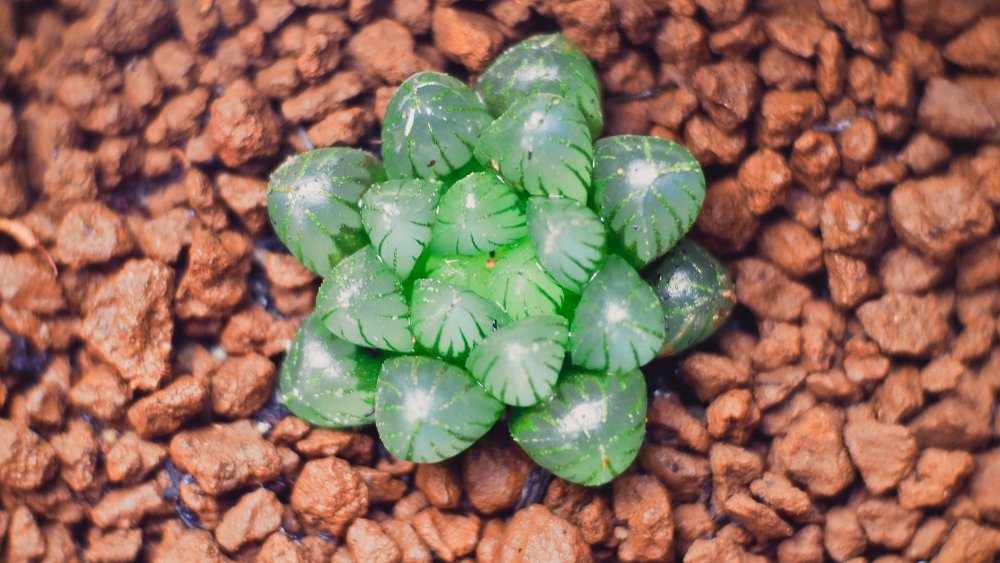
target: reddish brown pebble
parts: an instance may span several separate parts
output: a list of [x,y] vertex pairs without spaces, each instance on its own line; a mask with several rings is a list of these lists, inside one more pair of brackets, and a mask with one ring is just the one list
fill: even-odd
[[266,99],[257,92],[247,80],[239,80],[229,85],[224,94],[212,103],[208,128],[219,159],[227,166],[235,167],[255,158],[273,156],[279,147],[279,126],[275,115]]
[[202,411],[209,397],[209,389],[207,383],[197,377],[185,375],[178,378],[166,387],[133,403],[128,412],[128,419],[133,428],[143,437],[156,437],[168,435],[176,431],[189,419]]
[[854,465],[858,468],[868,490],[877,495],[894,488],[913,468],[917,453],[916,441],[905,427],[897,424],[889,424],[867,420],[847,422],[844,429],[844,439]]
[[246,356],[228,359],[211,377],[211,399],[213,412],[224,418],[238,418],[247,417],[264,405],[272,393],[275,376],[275,366],[270,360],[258,354],[250,354]]
[[[170,455],[179,468],[192,474],[202,489],[212,495],[221,494],[250,484],[263,483],[275,478],[281,472],[280,459],[274,446],[263,440],[251,421],[242,420],[227,425],[217,424],[205,428],[176,434],[170,444]],[[304,468],[299,480],[306,474]]]
[[242,496],[238,502],[224,514],[221,521],[215,531],[215,536],[220,546],[228,552],[237,552],[245,543],[261,541],[281,526],[282,504],[274,493],[262,487]]
[[6,419],[0,419],[0,480],[5,486],[18,490],[30,490],[38,488],[54,475],[58,467],[55,450],[37,434],[31,430],[16,424]]
[[[414,517],[412,525],[420,537],[433,551],[439,558],[449,563],[474,551],[478,540],[481,524],[479,519],[475,514],[463,515],[442,512],[436,508],[432,507],[422,511]],[[537,532],[538,528],[533,526],[532,531],[533,535]]]
[[[470,502],[475,509],[482,514],[487,515],[512,508],[517,504],[532,467],[531,461],[512,441],[495,438],[491,438],[482,441],[468,451],[462,460],[462,480]],[[417,487],[423,489],[420,485],[420,470],[422,466],[418,466],[417,475]],[[441,507],[432,500],[432,504]]]
[[[811,297],[811,292],[807,286],[791,280],[783,273],[768,262],[754,258],[740,260],[736,265],[736,293],[739,302],[745,305],[760,317],[782,321],[793,321],[800,317],[803,304]],[[782,295],[782,299],[778,300],[772,298],[773,295]]]
[[345,542],[354,560],[359,562],[386,563],[399,563],[402,559],[402,553],[396,544],[375,521],[359,518],[351,524],[346,533]]
[[947,324],[942,307],[935,296],[919,297],[902,294],[889,294],[877,300],[869,301],[857,309],[857,314],[867,334],[873,338],[884,353],[916,356],[924,356],[941,343],[946,336]]
[[963,451],[950,451],[933,448],[922,451],[913,473],[899,483],[898,491],[899,501],[904,508],[919,508],[939,506],[947,502],[958,491],[975,468],[974,458],[968,453]]
[[837,494],[854,480],[854,470],[843,443],[841,434],[842,424],[835,411],[827,407],[809,410],[795,420],[785,436],[776,441],[776,454],[785,470],[792,479],[806,486],[810,493],[819,496],[832,496]]
[[504,531],[500,544],[500,553],[498,561],[506,563],[526,563],[533,560],[546,561],[562,561],[580,563],[591,560],[591,551],[589,546],[585,543],[576,527],[555,515],[542,505],[533,504],[524,509],[517,511]]
[[341,535],[350,522],[364,514],[368,507],[368,489],[358,475],[346,461],[333,457],[308,461],[304,466],[292,491],[290,499],[292,507],[307,526],[326,531],[336,537]]
[[957,248],[976,241],[986,235],[992,228],[995,221],[988,205],[965,178],[954,176],[946,176],[906,182],[894,189],[890,198],[890,215],[894,230],[905,242],[935,259],[944,260],[953,256]]
[[417,464],[414,480],[416,488],[424,493],[428,501],[433,506],[446,509],[457,507],[462,497],[462,484],[457,470],[447,463],[440,463],[436,464]]

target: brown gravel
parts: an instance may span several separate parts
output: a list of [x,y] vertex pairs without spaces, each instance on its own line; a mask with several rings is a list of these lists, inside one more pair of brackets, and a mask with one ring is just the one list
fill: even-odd
[[[984,0],[618,1],[492,0],[482,3],[421,0],[69,1],[49,3],[0,2],[0,218],[27,228],[51,257],[0,234],[0,558],[12,561],[461,561],[879,561],[993,562],[1000,547],[1000,429],[995,396],[1000,388],[1000,354],[996,349],[1000,291],[996,206],[1000,204],[999,8]],[[295,418],[278,419],[271,392],[283,351],[312,303],[317,279],[274,245],[265,211],[267,173],[286,156],[312,146],[359,145],[375,150],[383,110],[398,83],[414,71],[437,69],[474,77],[504,45],[539,30],[563,30],[594,60],[606,94],[607,133],[653,134],[682,142],[702,161],[710,187],[694,233],[731,267],[739,306],[733,322],[692,354],[647,368],[651,390],[648,437],[635,467],[609,487],[591,490],[554,479],[545,487],[519,449],[501,431],[450,463],[423,467],[386,458],[370,432],[315,429]],[[533,486],[537,503],[514,509]]]

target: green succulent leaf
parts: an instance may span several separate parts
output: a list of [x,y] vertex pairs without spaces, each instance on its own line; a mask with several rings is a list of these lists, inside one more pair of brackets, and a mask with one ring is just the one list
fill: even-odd
[[512,318],[519,319],[532,315],[547,315],[557,313],[564,303],[564,291],[540,264],[530,241],[525,241],[515,247],[501,251],[488,278],[487,296],[502,307]]
[[621,373],[637,369],[652,360],[662,347],[665,335],[663,308],[653,288],[622,258],[612,254],[593,278],[582,294],[571,325],[570,352],[574,364],[591,370]]
[[409,308],[404,297],[399,277],[379,259],[373,247],[367,246],[340,263],[325,279],[317,295],[316,306],[326,326],[333,334],[355,344],[396,352],[409,352],[413,350],[413,339],[410,329]]
[[547,93],[561,96],[575,105],[586,119],[592,136],[596,138],[604,125],[598,79],[586,55],[564,35],[550,34],[533,37],[519,43],[499,55],[496,59],[478,78],[475,88],[482,96],[493,115],[498,116],[506,111],[518,101],[539,93]]
[[406,180],[391,180],[374,185],[361,197],[361,214],[363,225],[380,257],[404,279],[408,278],[420,256],[431,239],[432,228],[436,215],[436,208],[442,184],[431,180],[410,179]]
[[562,478],[589,486],[603,485],[627,469],[637,455],[643,441],[647,404],[646,385],[641,371],[633,370],[617,375],[573,370],[563,375],[552,398],[530,407],[513,409],[509,423],[512,436],[536,463]]
[[472,150],[480,134],[493,120],[486,107],[473,90],[455,78],[437,72],[422,72],[413,75],[403,82],[391,98],[386,110],[382,131],[382,154],[388,176],[393,179],[414,178],[445,178],[464,168],[473,157]]
[[325,328],[318,313],[314,313],[303,322],[292,342],[283,364],[279,380],[279,391],[282,402],[294,415],[316,426],[335,428],[357,427],[374,422],[376,385],[382,361],[376,354],[336,337]]
[[441,198],[437,218],[432,235],[431,252],[440,255],[452,255],[456,254],[471,255],[491,251],[501,247],[510,245],[527,235],[527,228],[523,204],[513,190],[494,174],[486,173],[472,173],[454,184]]
[[452,284],[435,280],[422,279],[415,283],[412,298],[412,312],[413,332],[419,344],[441,357],[462,358],[488,335],[511,320],[496,304],[471,291]]
[[526,214],[531,239],[539,261],[556,282],[575,293],[580,293],[606,257],[606,227],[596,214],[583,204],[567,198],[547,198],[533,197],[528,200]]
[[482,165],[492,167],[514,186],[532,195],[549,196],[564,196],[586,203],[591,182],[594,151],[591,136],[583,116],[574,106],[563,98],[550,94],[538,94],[513,105],[484,131],[475,148],[475,156]]
[[529,406],[543,400],[551,395],[563,364],[568,340],[568,326],[565,318],[553,315],[540,315],[517,320],[493,333],[474,349],[469,356],[466,366],[491,395],[510,405]]
[[357,202],[370,185],[386,178],[382,166],[374,156],[358,149],[335,147],[314,150],[289,158],[271,175],[268,187],[268,212],[275,232],[289,250],[302,264],[315,273],[325,275],[340,261],[365,245],[367,241],[362,226]]
[[674,355],[689,349],[712,335],[728,318],[735,304],[735,296],[733,283],[720,262],[701,246],[685,237],[676,245],[650,273],[648,280],[654,286],[664,308],[666,338],[659,355]]
[[611,227],[627,250],[644,266],[668,251],[692,228],[705,197],[705,179],[699,164],[687,149],[680,145],[664,139],[645,136],[623,135],[597,140],[594,172],[595,198],[599,213]]
[[465,370],[438,360],[419,356],[389,358],[384,364],[379,377],[376,396],[376,423],[380,438],[390,453],[399,458],[420,463],[434,463],[454,456],[467,448],[487,432],[499,418],[504,409],[503,404],[492,397]]
[[449,283],[465,289],[468,289],[483,297],[488,295],[487,289],[489,277],[496,260],[487,253],[477,255],[467,256],[458,255],[452,256],[439,256],[431,255],[427,259],[423,277]]

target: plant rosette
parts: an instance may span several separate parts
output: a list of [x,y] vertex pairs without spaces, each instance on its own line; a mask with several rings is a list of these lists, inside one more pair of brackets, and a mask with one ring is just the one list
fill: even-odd
[[733,305],[732,284],[718,260],[685,236],[694,223],[705,196],[705,180],[698,162],[683,146],[661,138],[626,135],[595,140],[603,125],[598,79],[586,56],[562,35],[544,35],[525,40],[501,54],[471,87],[447,75],[424,71],[404,81],[389,101],[382,131],[382,160],[355,148],[323,148],[292,157],[272,173],[267,204],[276,234],[304,265],[324,278],[313,313],[301,326],[284,361],[279,386],[284,403],[294,414],[319,427],[352,428],[374,423],[387,450],[399,458],[426,463],[441,461],[466,450],[505,416],[514,440],[539,464],[564,479],[592,486],[608,482],[631,465],[644,439],[647,391],[641,368],[659,355],[678,354],[707,338],[725,321]]

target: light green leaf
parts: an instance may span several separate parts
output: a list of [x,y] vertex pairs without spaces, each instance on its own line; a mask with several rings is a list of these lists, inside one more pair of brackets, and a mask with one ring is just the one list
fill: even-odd
[[530,235],[539,261],[556,282],[576,293],[580,292],[600,266],[606,255],[606,228],[600,218],[586,206],[568,198],[535,198],[528,199],[526,214]]
[[412,298],[412,312],[413,332],[420,345],[442,357],[462,358],[488,335],[511,320],[497,305],[471,291],[445,282],[423,279],[415,283]]
[[403,295],[400,278],[379,259],[372,246],[367,246],[339,264],[325,279],[317,295],[316,308],[321,314],[326,327],[335,335],[356,344],[396,352],[409,352],[413,350],[413,340],[410,330],[409,308]]
[[452,256],[440,256],[430,255],[427,260],[424,272],[422,277],[449,283],[465,289],[469,289],[483,297],[488,297],[487,288],[490,274],[497,260],[487,253],[477,255],[467,256],[458,255]]
[[568,326],[565,318],[552,315],[540,315],[517,320],[489,336],[471,352],[466,365],[469,370],[491,395],[510,405],[527,406],[534,404],[550,396],[557,380],[565,357],[568,340]]
[[509,422],[512,436],[534,461],[561,478],[589,486],[597,486],[608,482],[630,466],[642,445],[647,407],[646,385],[642,373],[636,370],[620,374],[607,374],[573,370],[563,375],[552,398],[530,407],[513,409]]
[[686,237],[678,243],[649,274],[647,279],[654,286],[664,308],[666,339],[659,355],[674,355],[689,349],[712,335],[728,318],[735,304],[735,295],[733,283],[720,262],[701,246]]
[[539,93],[549,93],[565,98],[574,104],[586,118],[592,136],[597,138],[603,126],[603,118],[598,80],[590,61],[580,49],[563,35],[551,34],[532,37],[517,44],[499,55],[477,80],[476,87],[494,116],[499,116],[518,101]]
[[693,226],[705,197],[705,179],[699,164],[687,149],[680,145],[664,139],[645,136],[624,135],[605,138],[597,141],[594,172],[595,200],[599,212],[631,254],[644,266],[669,251]]
[[550,94],[537,94],[513,105],[483,132],[475,148],[476,159],[483,165],[497,170],[511,185],[532,195],[547,196],[565,196],[586,204],[591,183],[594,148],[583,114],[563,98]]
[[365,229],[380,257],[404,279],[408,278],[421,254],[430,241],[432,228],[436,215],[436,208],[442,185],[435,181],[413,179],[409,180],[391,180],[374,185],[361,197],[361,216]]
[[376,384],[382,361],[377,354],[335,337],[325,328],[318,313],[314,313],[303,322],[292,342],[281,369],[279,389],[282,402],[294,415],[316,426],[335,428],[357,427],[374,422]]
[[636,271],[617,255],[611,255],[584,290],[571,325],[570,348],[573,364],[592,370],[622,373],[639,368],[654,358],[663,345],[664,337],[663,308],[653,288],[642,279]]
[[382,131],[382,154],[388,176],[393,179],[414,178],[446,178],[463,169],[472,159],[474,145],[482,131],[492,122],[492,118],[475,92],[455,78],[437,72],[422,72],[413,75],[403,82],[391,98],[386,110]]
[[451,255],[458,254],[471,255],[491,251],[501,247],[510,245],[527,235],[527,228],[523,205],[515,192],[493,173],[473,173],[458,181],[441,197],[437,218],[432,235],[431,252],[440,255]]
[[441,361],[421,356],[408,356],[389,359],[383,364],[377,387],[376,404],[377,426],[380,438],[390,453],[401,459],[423,463],[434,463],[454,456],[467,448],[488,431],[498,419],[504,410],[503,404],[492,397],[464,370]]
[[268,212],[273,227],[277,235],[296,258],[314,273],[325,275],[340,261],[365,245],[367,241],[362,226],[358,206],[359,199],[372,183],[381,181],[386,177],[381,165],[375,157],[363,151],[351,148],[336,147],[318,149],[294,156],[285,161],[271,176],[268,186]]
[[489,275],[487,287],[487,296],[502,307],[512,318],[518,319],[533,315],[557,314],[564,301],[564,291],[546,271],[539,262],[530,241],[524,241],[515,247],[501,251],[492,270]]

